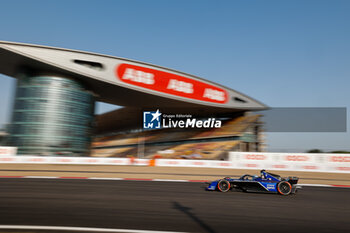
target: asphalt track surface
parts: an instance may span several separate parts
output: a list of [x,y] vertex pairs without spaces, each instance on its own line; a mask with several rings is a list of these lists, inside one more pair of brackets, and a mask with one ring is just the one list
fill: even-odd
[[295,195],[285,196],[270,194],[231,192],[225,193],[204,191],[202,183],[161,182],[143,181],[113,181],[102,180],[18,179],[0,179],[0,225],[31,225],[92,227],[190,232],[334,232],[350,232],[350,188],[305,187]]

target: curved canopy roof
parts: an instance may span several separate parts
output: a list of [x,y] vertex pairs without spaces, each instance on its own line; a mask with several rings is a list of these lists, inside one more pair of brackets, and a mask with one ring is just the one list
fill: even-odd
[[147,108],[148,107],[156,107],[201,108],[209,108],[213,111],[224,112],[267,109],[267,106],[243,94],[231,89],[207,80],[198,77],[174,70],[145,63],[122,58],[86,52],[66,49],[35,45],[0,41],[0,72],[9,76],[16,77],[23,71],[35,74],[48,74],[69,77],[78,79],[97,95],[97,100],[117,105]]

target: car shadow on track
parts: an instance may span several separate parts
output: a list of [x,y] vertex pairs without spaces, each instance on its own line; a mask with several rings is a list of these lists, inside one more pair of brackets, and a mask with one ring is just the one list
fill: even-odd
[[208,225],[195,215],[196,214],[191,213],[191,210],[192,208],[184,206],[179,203],[175,201],[173,201],[173,208],[178,210],[184,213],[185,214],[195,222],[201,226],[205,231],[211,233],[215,233],[215,231]]

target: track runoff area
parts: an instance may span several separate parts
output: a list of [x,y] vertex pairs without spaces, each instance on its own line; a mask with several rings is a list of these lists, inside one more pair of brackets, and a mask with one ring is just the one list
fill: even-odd
[[37,167],[38,165],[17,166],[8,164],[0,167],[0,232],[251,232],[255,231],[284,232],[347,232],[350,228],[350,220],[349,188],[327,187],[315,187],[310,185],[323,186],[334,184],[347,186],[350,180],[347,174],[310,173],[279,172],[282,176],[295,175],[301,178],[300,182],[306,184],[297,194],[286,196],[271,194],[232,192],[223,193],[204,191],[205,184],[201,181],[215,179],[230,175],[234,176],[246,173],[258,174],[258,171],[251,170],[181,168],[167,168],[120,166],[80,166],[54,165]]

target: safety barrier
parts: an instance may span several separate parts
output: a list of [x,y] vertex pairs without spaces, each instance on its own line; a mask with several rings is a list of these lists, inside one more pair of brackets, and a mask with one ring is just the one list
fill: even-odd
[[17,163],[28,164],[65,164],[88,165],[123,165],[177,167],[229,168],[230,169],[262,169],[275,170],[298,171],[325,172],[350,173],[350,154],[319,154],[297,153],[269,153],[247,152],[229,152],[229,161],[205,160],[168,159],[155,159],[119,158],[104,158],[82,157],[55,157],[33,156],[0,156],[0,163],[5,164]]
[[13,164],[13,163],[30,164],[59,164],[92,165],[136,165],[145,166],[149,165],[149,159],[121,158],[104,158],[82,157],[57,157],[35,156],[26,156],[4,156],[0,157],[0,163]]
[[304,171],[327,172],[339,172],[350,173],[350,154],[331,154],[321,153],[317,154],[311,153],[268,153],[246,152],[230,152],[229,159],[232,163],[234,168],[247,169],[266,169],[275,170]]
[[17,147],[10,147],[4,146],[0,146],[0,156],[11,156],[16,155],[17,151]]

